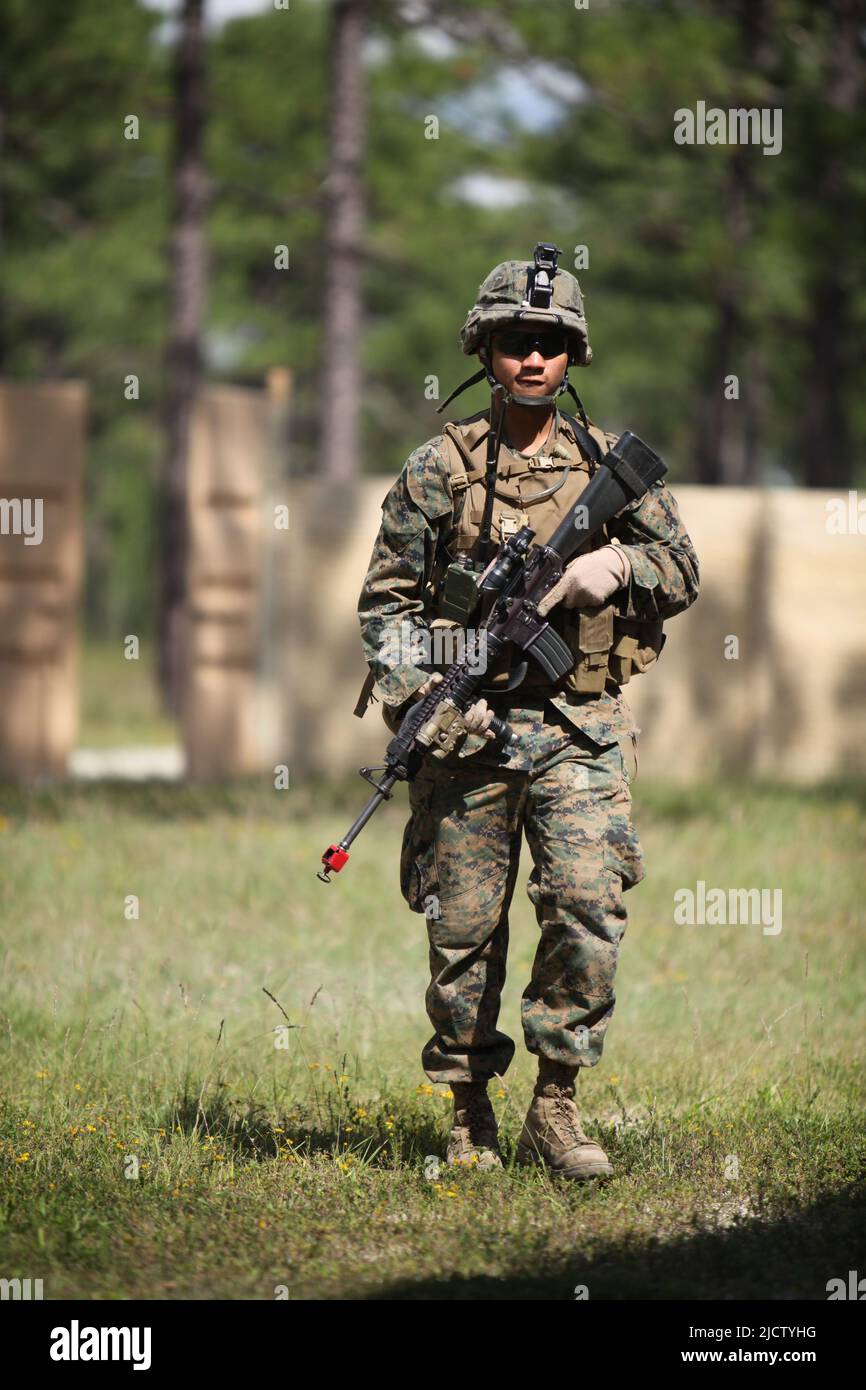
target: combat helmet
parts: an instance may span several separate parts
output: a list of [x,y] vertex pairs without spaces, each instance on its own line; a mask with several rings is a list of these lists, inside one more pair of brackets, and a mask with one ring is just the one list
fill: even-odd
[[583,415],[582,408],[566,372],[554,396],[516,396],[506,390],[493,375],[489,355],[490,334],[506,328],[560,329],[567,334],[569,345],[569,364],[588,366],[592,359],[582,293],[577,278],[556,266],[561,250],[550,243],[538,243],[534,249],[532,261],[506,261],[496,266],[481,283],[474,305],[469,310],[459,336],[462,351],[467,355],[478,353],[483,365],[482,369],[456,389],[437,410],[441,412],[457,395],[486,376],[493,392],[505,401],[525,405],[550,405],[563,391],[570,391]]
[[[561,250],[551,243],[536,243],[531,262],[507,261],[496,266],[481,284],[474,306],[470,309],[460,333],[460,345],[466,355],[477,352],[483,367],[459,386],[437,407],[437,414],[465,390],[486,377],[492,391],[491,422],[486,439],[485,501],[482,515],[480,537],[484,559],[478,562],[483,567],[492,544],[491,531],[495,486],[505,414],[504,406],[510,403],[535,407],[551,407],[565,390],[573,397],[581,421],[588,448],[592,448],[588,419],[581,401],[568,377],[568,365],[553,395],[522,396],[509,391],[493,374],[489,351],[490,335],[499,329],[521,327],[564,330],[569,344],[568,364],[588,365],[592,357],[580,285],[572,275],[556,267]],[[500,408],[495,413],[492,404],[498,400]],[[580,426],[572,422],[580,440]]]

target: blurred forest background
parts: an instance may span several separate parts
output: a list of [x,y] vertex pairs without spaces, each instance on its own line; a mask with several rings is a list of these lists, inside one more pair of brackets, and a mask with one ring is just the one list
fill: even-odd
[[[596,1298],[825,1299],[829,1279],[863,1268],[866,705],[866,516],[866,509],[864,0],[341,0],[0,0],[0,541],[0,932],[0,1268],[45,1280],[46,1298],[178,1298],[567,1298],[581,1279]],[[606,1196],[552,1190],[541,1173],[429,1169],[444,1154],[452,1091],[421,1080],[428,942],[420,914],[409,922],[399,883],[407,799],[382,806],[340,883],[321,896],[320,855],[360,808],[359,764],[381,765],[382,711],[352,717],[365,669],[355,606],[383,498],[409,452],[441,429],[435,405],[476,366],[460,355],[457,333],[482,278],[500,260],[528,257],[536,240],[554,240],[585,288],[594,364],[571,374],[591,416],[610,430],[633,429],[664,455],[701,561],[702,593],[634,702],[642,732],[635,812],[650,871],[634,899],[610,1044],[580,1103],[617,1170]],[[782,147],[675,144],[675,111],[698,104],[782,111]],[[679,888],[695,882],[746,895],[784,891],[784,932],[767,936],[756,919],[683,927],[673,913]],[[502,1023],[515,1037],[539,933],[529,896],[515,894]],[[493,1099],[510,1163],[535,1076],[523,1047]],[[22,499],[46,502],[40,545],[5,523]],[[831,534],[825,507],[842,493],[854,522]],[[478,386],[454,403],[455,418],[486,406],[490,392]],[[278,530],[274,507],[289,498],[293,522]]]
[[[572,373],[592,417],[641,432],[670,460],[672,481],[862,486],[866,406],[859,373],[866,316],[864,10],[859,0],[623,0],[592,4],[424,0],[291,0],[291,9],[219,4],[148,8],[131,0],[3,0],[0,372],[9,379],[84,378],[91,388],[86,616],[90,635],[153,630],[158,507],[175,386],[206,380],[258,385],[274,363],[292,369],[294,392],[286,454],[291,474],[397,473],[408,451],[438,429],[424,385],[437,376],[440,400],[466,373],[456,334],[480,280],[497,260],[528,255],[536,239],[556,240],[570,269],[577,244],[589,248],[583,283],[596,362],[588,373]],[[771,157],[754,146],[680,147],[673,142],[673,111],[696,104],[782,108],[783,152]],[[183,255],[202,302],[192,341],[183,342]],[[342,379],[348,423],[361,445],[340,461],[326,421],[342,411]],[[340,295],[351,316],[354,293],[362,328],[350,344],[340,337]],[[742,409],[725,412],[721,386],[727,372],[739,374]],[[359,427],[354,431],[350,354],[356,354]],[[464,415],[486,402],[478,387],[459,403]],[[140,400],[124,398],[128,373],[140,378]],[[274,265],[277,246],[289,248],[289,268]],[[138,117],[137,139],[127,138],[129,115]]]

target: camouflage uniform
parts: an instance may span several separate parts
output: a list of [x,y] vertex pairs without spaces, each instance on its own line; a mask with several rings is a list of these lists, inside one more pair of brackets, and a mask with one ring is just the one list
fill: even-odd
[[[614,979],[619,945],[627,920],[622,894],[644,876],[642,852],[630,816],[635,732],[632,715],[616,684],[597,694],[579,694],[560,687],[486,698],[519,734],[517,746],[507,754],[477,734],[467,734],[461,747],[440,761],[428,758],[409,788],[412,815],[405,829],[401,858],[401,890],[412,911],[427,916],[431,977],[426,1003],[434,1033],[421,1055],[429,1079],[453,1084],[504,1074],[513,1056],[514,1042],[497,1028],[508,941],[508,917],[524,830],[534,862],[527,888],[541,932],[530,980],[522,999],[523,1032],[528,1051],[571,1068],[597,1064],[614,1005]],[[444,438],[438,435],[412,453],[384,500],[382,521],[358,605],[364,653],[384,701],[389,726],[429,673],[401,657],[394,635],[403,622],[426,626],[431,615],[429,582],[437,547],[451,532],[453,500]],[[698,593],[698,561],[669,489],[658,483],[608,525],[608,534],[626,548],[632,577],[616,599],[621,616],[649,621],[670,618],[692,604]],[[563,427],[558,411],[547,449]]]

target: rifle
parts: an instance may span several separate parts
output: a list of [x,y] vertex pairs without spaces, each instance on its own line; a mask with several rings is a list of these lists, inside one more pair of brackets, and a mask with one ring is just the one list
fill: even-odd
[[[358,770],[376,790],[340,842],[329,846],[321,858],[325,868],[316,877],[329,884],[329,873],[341,871],[349,857],[348,848],[398,781],[412,781],[426,756],[436,749],[444,758],[466,731],[462,716],[474,702],[489,663],[495,662],[508,641],[538,662],[552,683],[569,673],[575,655],[536,606],[562,576],[564,568],[586,541],[630,502],[639,498],[668,471],[660,458],[634,434],[626,431],[605,455],[576,503],[546,545],[529,548],[536,532],[526,526],[505,541],[478,580],[478,591],[495,595],[492,608],[460,660],[452,664],[439,683],[409,709],[388,746],[383,764]],[[517,739],[506,722],[495,716],[489,726],[504,747]],[[529,662],[523,660],[507,689],[515,688],[523,680]],[[486,662],[477,659],[484,642]],[[373,778],[377,773],[386,774],[379,782]]]

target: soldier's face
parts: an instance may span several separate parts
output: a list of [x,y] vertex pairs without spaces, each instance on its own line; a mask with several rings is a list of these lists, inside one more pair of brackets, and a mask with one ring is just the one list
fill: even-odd
[[542,332],[538,333],[517,331],[493,334],[491,341],[491,366],[495,377],[508,390],[519,395],[540,396],[553,394],[561,382],[568,366],[569,356],[567,342],[561,334]]

